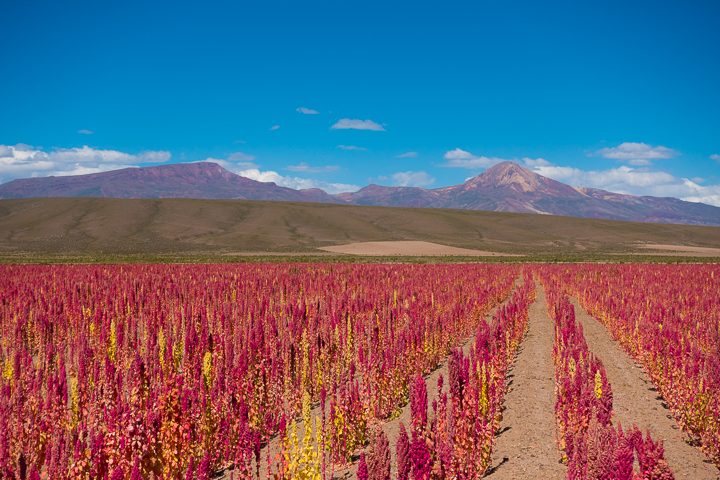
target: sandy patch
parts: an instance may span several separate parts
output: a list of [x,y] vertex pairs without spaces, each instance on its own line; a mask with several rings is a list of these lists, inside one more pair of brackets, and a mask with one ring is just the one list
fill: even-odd
[[715,257],[720,257],[720,248],[679,245],[661,244],[646,244],[645,243],[636,245],[640,248],[646,250],[652,250],[652,252],[635,252],[632,254],[645,255],[658,254],[660,251],[662,255],[679,256]]
[[377,242],[360,242],[319,248],[324,251],[336,253],[356,255],[395,256],[447,256],[451,255],[472,256],[519,256],[509,254],[455,247],[434,243],[422,241],[379,241]]

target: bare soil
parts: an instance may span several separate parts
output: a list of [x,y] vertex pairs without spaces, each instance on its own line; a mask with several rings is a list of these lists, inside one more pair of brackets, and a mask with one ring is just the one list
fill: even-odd
[[654,440],[663,440],[665,449],[665,457],[675,474],[676,479],[713,480],[720,478],[717,468],[707,461],[705,456],[699,449],[688,444],[684,435],[663,404],[662,400],[645,371],[630,358],[601,323],[589,315],[579,304],[576,299],[572,299],[577,319],[582,325],[590,351],[603,362],[613,391],[614,423],[629,427],[636,423],[641,430],[650,432]]
[[376,242],[360,242],[334,246],[322,247],[320,249],[328,252],[344,254],[382,256],[438,256],[451,255],[474,256],[517,256],[517,255],[456,247],[423,241],[378,241]]
[[494,480],[543,478],[549,480],[566,478],[566,467],[558,462],[560,458],[555,439],[556,425],[554,411],[554,368],[552,360],[552,351],[554,339],[553,323],[548,314],[544,288],[538,283],[536,287],[536,301],[530,306],[528,332],[521,345],[518,355],[509,375],[512,382],[510,389],[505,398],[503,418],[493,457],[491,468],[486,476]]

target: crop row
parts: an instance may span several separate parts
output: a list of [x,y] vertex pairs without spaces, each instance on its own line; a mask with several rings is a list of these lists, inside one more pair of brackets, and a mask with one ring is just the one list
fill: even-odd
[[[506,375],[527,328],[529,304],[534,300],[535,290],[531,275],[527,274],[523,285],[518,287],[507,304],[498,309],[490,321],[479,325],[468,355],[460,348],[453,350],[448,363],[448,386],[441,374],[438,379],[436,399],[432,403],[432,417],[428,411],[428,388],[422,376],[417,375],[412,383],[410,396],[411,420],[408,433],[404,425],[400,423],[400,435],[396,446],[397,480],[462,479],[482,478],[490,463],[491,455],[502,416],[502,402],[507,389]],[[384,434],[379,434],[367,455],[361,458],[358,474],[360,480],[385,480],[390,478],[389,448]]]
[[556,274],[566,290],[574,294],[588,311],[606,326],[612,335],[637,362],[643,365],[674,417],[682,428],[720,469],[720,294],[720,269],[715,265],[661,266],[623,265],[584,265],[558,268]]
[[[649,433],[644,437],[635,425],[626,433],[620,425],[612,426],[613,406],[613,393],[602,362],[591,354],[583,334],[582,326],[576,322],[573,306],[552,281],[546,279],[549,315],[555,320],[555,340],[553,350],[553,358],[555,366],[555,385],[557,432],[558,446],[562,454],[562,461],[567,464],[567,479],[572,480],[672,480],[674,476],[664,457],[662,442],[655,443]],[[634,472],[634,464],[637,460],[639,472]]]

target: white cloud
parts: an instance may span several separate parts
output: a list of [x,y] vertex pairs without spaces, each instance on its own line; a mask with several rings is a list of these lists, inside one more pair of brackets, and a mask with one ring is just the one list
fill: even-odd
[[406,187],[410,186],[415,187],[426,187],[434,183],[435,179],[426,172],[422,171],[405,171],[403,172],[397,172],[391,175],[390,178],[394,185]]
[[418,155],[418,153],[414,151],[407,151],[409,152],[404,152],[396,156],[396,158],[416,158]]
[[244,177],[261,182],[273,182],[281,186],[284,179],[281,175],[274,171],[262,171],[257,168],[251,168],[253,169],[248,169],[236,171],[237,174]]
[[548,162],[544,159],[540,158],[535,159],[526,157],[519,159],[512,159],[497,157],[479,156],[459,148],[455,148],[446,152],[443,157],[446,162],[441,166],[455,168],[462,168],[475,170],[488,167],[505,161],[520,162],[524,163],[529,166],[541,165]]
[[381,131],[385,131],[385,128],[381,125],[371,120],[365,120],[344,118],[339,120],[331,126],[331,129],[351,129],[360,130]]
[[339,170],[339,167],[335,165],[313,166],[303,162],[299,164],[287,166],[285,170],[296,172],[319,173],[336,171]]
[[337,148],[342,150],[349,151],[365,151],[368,149],[367,148],[359,146],[351,145],[338,145]]
[[532,168],[536,173],[577,186],[600,188],[620,193],[636,193],[643,189],[649,188],[659,185],[664,185],[672,183],[677,179],[666,172],[642,170],[626,166],[621,166],[613,169],[594,171],[585,171],[572,167],[549,165],[543,165]]
[[645,195],[661,197],[673,197],[688,201],[706,203],[720,207],[720,185],[701,185],[697,182],[690,179],[676,177],[667,172],[630,167],[625,165],[615,168],[604,170],[583,170],[573,167],[546,164],[532,167],[533,171],[541,175],[575,186],[596,188],[618,193],[637,195]]
[[15,178],[25,177],[54,175],[58,176],[94,173],[143,164],[168,162],[171,156],[168,151],[148,151],[132,154],[114,150],[97,149],[87,146],[72,148],[57,148],[48,151],[22,144],[12,146],[0,145],[0,180],[5,181]]
[[[336,193],[357,191],[361,188],[356,185],[324,181],[316,179],[282,175],[272,170],[262,170],[247,158],[255,159],[252,155],[231,155],[226,159],[208,158],[203,161],[216,162],[228,170],[244,177],[263,182],[273,182],[280,186],[298,189],[319,188],[329,193]],[[340,168],[334,165],[320,166],[314,166],[303,163],[288,166],[287,170],[295,172],[314,173],[320,173],[336,171]]]
[[280,125],[277,124],[270,127],[270,131],[276,131],[280,129]]
[[720,207],[720,185],[715,185],[703,186],[689,179],[683,179],[682,190],[683,195],[682,199],[687,201],[704,203]]
[[83,135],[90,135],[94,134],[94,131],[87,129],[81,129],[76,133]]
[[274,171],[262,171],[256,168],[237,171],[235,173],[244,177],[263,182],[273,182],[280,186],[298,189],[319,188],[329,193],[353,192],[361,189],[357,185],[320,181],[315,179],[301,178],[297,177],[283,176]]
[[715,161],[720,162],[720,154],[712,154],[711,156],[710,154],[710,159],[714,160]]
[[469,152],[459,148],[455,148],[455,149],[448,151],[444,154],[445,164],[443,165],[447,167],[458,168],[477,169],[486,167],[502,161],[503,159],[493,157],[477,156]]
[[296,108],[296,111],[304,115],[316,115],[320,113],[320,112],[314,109],[309,108],[300,106],[302,107],[300,107]]
[[635,142],[623,142],[617,146],[605,148],[598,150],[597,154],[609,159],[619,160],[637,166],[645,166],[650,164],[654,160],[671,158],[679,154],[674,150],[664,146],[653,146],[645,143]]

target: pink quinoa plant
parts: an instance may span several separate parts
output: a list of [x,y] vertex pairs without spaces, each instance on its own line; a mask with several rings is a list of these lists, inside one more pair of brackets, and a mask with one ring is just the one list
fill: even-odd
[[400,421],[398,439],[396,445],[396,454],[398,474],[397,475],[398,480],[409,480],[412,467],[412,462],[410,454],[410,441],[404,424]]
[[357,480],[369,480],[368,466],[366,462],[365,454],[361,453],[357,471]]
[[378,428],[371,445],[367,456],[368,480],[390,480],[391,468],[391,461],[390,446],[388,438],[384,431]]

